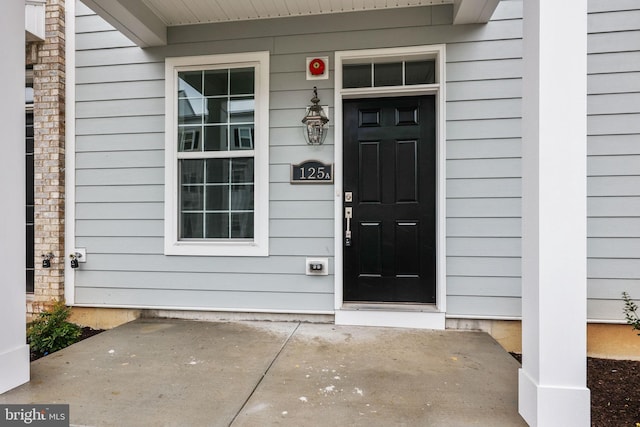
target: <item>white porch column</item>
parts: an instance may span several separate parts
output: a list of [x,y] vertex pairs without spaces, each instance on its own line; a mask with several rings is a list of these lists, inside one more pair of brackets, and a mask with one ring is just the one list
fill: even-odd
[[29,381],[29,350],[25,340],[26,305],[25,294],[25,150],[25,6],[24,0],[4,0],[2,4],[0,16],[0,48],[3,64],[0,68],[0,81],[3,85],[3,93],[0,99],[0,128],[2,132],[0,139],[0,145],[2,152],[0,156],[0,200],[2,204],[2,219],[0,223],[0,304],[0,394]]
[[552,0],[524,0],[523,159],[523,279],[522,300],[523,322],[523,365],[519,375],[519,412],[531,426],[590,426],[590,393],[586,386],[586,94],[587,0],[562,1]]

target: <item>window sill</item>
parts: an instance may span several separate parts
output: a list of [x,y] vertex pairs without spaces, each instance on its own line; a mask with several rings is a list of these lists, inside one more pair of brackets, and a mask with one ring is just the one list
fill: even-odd
[[264,244],[261,245],[255,242],[166,242],[165,247],[164,254],[168,256],[227,256],[240,257],[244,256],[249,257],[265,257],[269,255],[268,250],[268,245]]

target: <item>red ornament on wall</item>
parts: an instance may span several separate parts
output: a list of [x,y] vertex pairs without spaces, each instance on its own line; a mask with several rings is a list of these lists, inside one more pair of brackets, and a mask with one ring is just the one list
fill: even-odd
[[309,63],[309,71],[311,75],[316,76],[324,74],[325,70],[325,61],[319,58],[314,58],[316,59],[312,59]]

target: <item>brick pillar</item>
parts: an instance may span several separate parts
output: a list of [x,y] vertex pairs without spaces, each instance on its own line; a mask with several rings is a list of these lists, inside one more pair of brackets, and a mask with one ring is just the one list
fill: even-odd
[[[33,66],[34,74],[34,166],[35,180],[34,202],[35,216],[34,220],[35,236],[35,285],[33,303],[33,313],[37,313],[64,298],[64,265],[66,261],[64,253],[65,188],[64,177],[65,143],[65,27],[64,0],[47,0],[46,7],[45,24],[46,38],[44,42],[37,44],[37,58]],[[42,254],[54,253],[50,268],[42,268]]]

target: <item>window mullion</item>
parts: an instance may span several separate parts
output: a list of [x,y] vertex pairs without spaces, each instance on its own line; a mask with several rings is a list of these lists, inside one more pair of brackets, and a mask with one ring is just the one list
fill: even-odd
[[206,239],[207,215],[207,195],[208,191],[207,186],[207,163],[205,159],[202,166],[203,168],[203,213],[202,211],[203,219],[203,224],[202,237]]
[[224,158],[234,158],[251,157],[255,157],[255,150],[236,150],[232,151],[216,151],[194,152],[181,152],[177,153],[177,159],[201,159]]
[[231,238],[232,229],[231,228],[232,223],[231,219],[231,215],[232,205],[231,206],[232,199],[231,195],[232,191],[232,177],[233,159],[229,159],[228,178],[228,184],[229,188],[228,195],[228,231],[228,237]]

